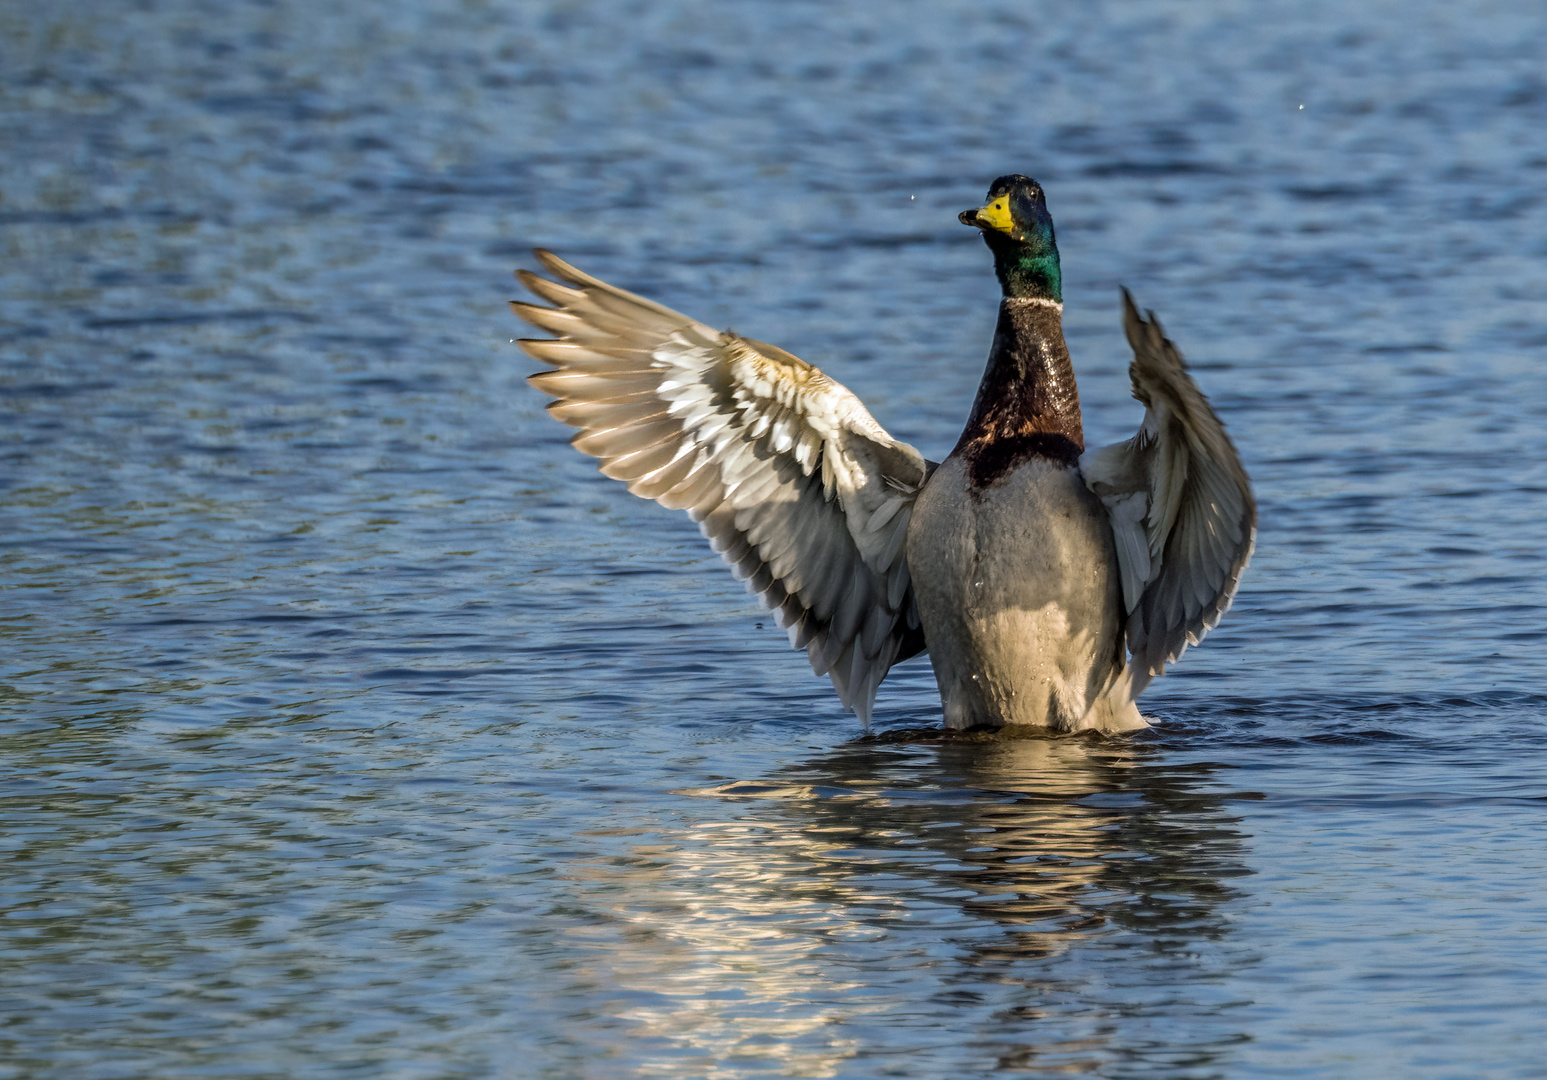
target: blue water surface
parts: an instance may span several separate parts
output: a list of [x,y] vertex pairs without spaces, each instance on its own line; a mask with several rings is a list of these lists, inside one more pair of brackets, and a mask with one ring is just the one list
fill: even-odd
[[[1490,2],[701,3],[265,0],[11,1],[0,16],[0,1078],[634,1078],[1288,1077],[1417,1080],[1547,1077],[1547,693],[1547,548],[1547,8]],[[954,444],[986,352],[998,296],[987,252],[954,215],[1013,170],[1041,180],[1060,231],[1070,338],[1093,444],[1135,429],[1117,306],[1120,283],[1161,315],[1238,442],[1262,504],[1257,556],[1226,622],[1142,699],[1157,727],[1131,738],[945,739],[927,662],[894,671],[866,734],[679,516],[631,497],[573,450],[533,389],[505,302],[538,243],[618,284],[800,354],[855,391],[893,434],[938,460]]]

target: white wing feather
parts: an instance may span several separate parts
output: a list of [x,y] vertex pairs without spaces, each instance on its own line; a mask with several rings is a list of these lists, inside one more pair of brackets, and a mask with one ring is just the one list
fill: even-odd
[[1188,372],[1185,363],[1152,312],[1142,318],[1125,289],[1125,328],[1135,356],[1130,368],[1133,396],[1147,406],[1143,423],[1135,438],[1085,454],[1080,463],[1087,483],[1107,508],[1116,545],[1126,614],[1126,644],[1133,658],[1133,690],[1135,694],[1214,627],[1229,607],[1255,544],[1256,508],[1248,478],[1220,420]]
[[718,331],[658,304],[604,283],[541,250],[534,254],[563,285],[520,270],[519,280],[554,307],[511,302],[516,314],[557,338],[520,341],[525,352],[557,369],[531,376],[531,383],[557,399],[547,407],[557,418],[581,430],[571,442],[600,461],[603,474],[627,482],[630,492],[688,512],[714,547],[776,617],[794,646],[805,648],[815,672],[829,675],[842,701],[867,723],[877,688],[892,664],[923,649],[903,548],[913,504],[930,468],[918,451],[889,437],[854,395],[811,365],[774,346]]

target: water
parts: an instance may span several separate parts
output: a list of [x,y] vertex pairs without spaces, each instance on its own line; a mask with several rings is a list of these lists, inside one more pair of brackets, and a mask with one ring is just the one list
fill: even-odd
[[[1547,516],[1547,77],[1547,15],[1529,4],[861,4],[147,3],[135,6],[20,1],[0,11],[0,795],[0,1078],[708,1077],[1541,1078],[1547,1007],[1543,569]],[[1263,507],[1258,552],[1232,615],[1142,701],[1159,726],[1131,739],[943,740],[928,664],[906,664],[883,687],[869,739],[682,521],[596,475],[523,381],[509,274],[538,242],[618,283],[808,357],[858,393],[888,429],[938,459],[965,417],[995,315],[988,254],[953,217],[1007,170],[1042,180],[1061,233],[1071,339],[1093,442],[1127,437],[1137,423],[1116,312],[1119,282],[1162,315],[1237,438]]]

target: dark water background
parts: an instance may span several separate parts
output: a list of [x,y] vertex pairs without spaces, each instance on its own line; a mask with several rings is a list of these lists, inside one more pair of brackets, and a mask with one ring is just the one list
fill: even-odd
[[[1547,8],[1514,2],[942,4],[10,1],[0,12],[0,1078],[1206,1077],[1477,1078],[1547,1076],[1547,762],[1543,576],[1547,510]],[[883,688],[869,741],[679,517],[629,497],[565,445],[511,345],[510,272],[538,242],[621,284],[804,355],[857,392],[891,431],[937,459],[952,445],[986,352],[997,295],[986,251],[953,217],[1004,171],[1028,171],[1047,186],[1064,256],[1068,328],[1094,443],[1128,436],[1137,423],[1116,314],[1119,282],[1160,312],[1233,430],[1262,501],[1259,550],[1233,614],[1143,701],[1160,725],[1136,738],[948,742],[885,735],[940,723],[927,663],[902,667]]]

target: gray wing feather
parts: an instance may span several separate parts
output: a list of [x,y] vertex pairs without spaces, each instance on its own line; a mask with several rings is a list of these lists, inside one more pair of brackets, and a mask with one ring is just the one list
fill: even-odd
[[889,437],[853,394],[812,366],[777,347],[710,328],[670,309],[589,276],[543,250],[534,254],[558,282],[518,270],[523,285],[555,307],[512,302],[514,313],[557,338],[519,341],[525,352],[555,368],[529,377],[532,384],[557,399],[547,407],[560,421],[580,429],[571,443],[599,460],[602,473],[627,483],[631,492],[688,513],[734,571],[775,615],[794,646],[804,648],[816,673],[829,675],[842,701],[868,723],[876,690],[891,665],[924,649],[903,549],[915,497],[932,467],[915,449]]
[[1147,406],[1143,423],[1135,438],[1088,453],[1080,461],[1087,484],[1106,505],[1114,536],[1127,615],[1126,642],[1133,659],[1135,693],[1214,627],[1230,605],[1255,543],[1256,509],[1249,479],[1221,422],[1152,312],[1143,318],[1124,289],[1125,329],[1134,353],[1130,371],[1134,397]]

